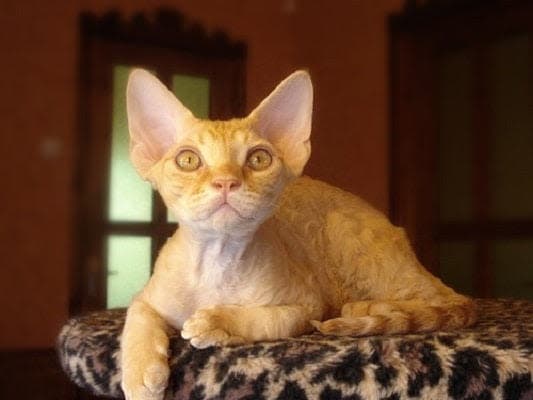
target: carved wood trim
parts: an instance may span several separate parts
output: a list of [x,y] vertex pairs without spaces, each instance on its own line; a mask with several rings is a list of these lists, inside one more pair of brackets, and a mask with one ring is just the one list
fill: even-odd
[[87,12],[80,14],[80,24],[82,32],[89,33],[93,36],[119,42],[134,43],[141,45],[160,47],[188,52],[192,54],[216,58],[222,57],[232,59],[246,57],[247,48],[244,42],[230,40],[226,33],[219,30],[210,33],[197,22],[188,21],[179,11],[167,8],[160,8],[152,14],[137,13],[128,18],[123,17],[118,11],[110,11],[100,16]]

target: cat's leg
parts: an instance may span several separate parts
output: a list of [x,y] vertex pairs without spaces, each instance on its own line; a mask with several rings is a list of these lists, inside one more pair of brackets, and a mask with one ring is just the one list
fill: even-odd
[[314,321],[313,325],[323,334],[346,335],[363,335],[405,333],[431,331],[441,329],[454,329],[469,326],[475,322],[475,308],[472,300],[458,294],[431,274],[419,263],[403,229],[392,226],[384,218],[369,218],[362,220],[339,214],[333,214],[328,229],[331,244],[328,250],[332,258],[337,261],[334,278],[342,289],[345,304],[337,304],[342,309],[340,317],[322,322]]
[[334,335],[358,335],[395,334],[423,332],[454,329],[469,326],[475,322],[475,311],[473,302],[469,299],[459,295],[430,300],[424,299],[379,301],[363,301],[348,303],[343,306],[341,316],[324,322],[312,321],[313,325],[322,333]]
[[166,388],[169,374],[168,359],[168,326],[155,310],[138,298],[134,300],[128,310],[125,324],[121,339],[121,353],[122,387],[126,400],[162,400]]
[[319,307],[303,305],[282,305],[278,306],[259,306],[255,307],[235,306],[217,306],[213,308],[199,310],[185,322],[181,333],[183,338],[191,340],[191,344],[199,349],[215,345],[222,345],[265,340],[272,340],[300,335],[313,330],[308,320],[315,318],[320,318],[321,314]]

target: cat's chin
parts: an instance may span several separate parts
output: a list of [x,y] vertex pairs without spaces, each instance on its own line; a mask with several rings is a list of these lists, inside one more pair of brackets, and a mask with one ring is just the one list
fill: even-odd
[[247,217],[239,210],[228,204],[223,204],[215,208],[205,215],[198,219],[179,218],[179,225],[186,226],[191,230],[206,235],[229,235],[238,237],[247,236],[254,233],[260,225],[261,221],[254,217]]
[[224,203],[218,207],[213,211],[212,215],[218,215],[227,216],[227,218],[231,218],[232,215],[236,215],[242,218],[244,218],[238,210],[228,203]]
[[215,231],[233,232],[246,231],[250,230],[250,225],[256,225],[254,219],[247,218],[237,209],[226,203],[215,209],[208,219],[210,224]]

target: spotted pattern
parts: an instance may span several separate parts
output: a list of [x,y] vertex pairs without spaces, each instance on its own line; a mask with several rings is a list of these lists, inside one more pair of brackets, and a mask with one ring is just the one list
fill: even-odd
[[[170,354],[171,376],[165,399],[301,399],[346,400],[379,399],[397,400],[407,398],[436,399],[533,399],[533,302],[513,300],[477,300],[480,320],[474,327],[455,332],[439,332],[428,334],[362,337],[330,337],[314,334],[286,340],[220,348],[195,349],[177,335],[171,337]],[[80,386],[97,394],[120,398],[122,394],[120,387],[119,340],[125,317],[124,310],[108,310],[71,319],[63,328],[58,339],[58,351],[64,369],[71,379]]]

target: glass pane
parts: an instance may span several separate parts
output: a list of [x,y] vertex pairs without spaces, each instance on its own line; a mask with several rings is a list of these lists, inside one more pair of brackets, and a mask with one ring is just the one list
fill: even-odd
[[150,221],[152,216],[152,189],[150,184],[142,180],[137,174],[129,159],[129,134],[127,124],[126,103],[125,98],[127,79],[131,68],[124,66],[115,66],[113,72],[113,110],[112,133],[109,199],[109,212],[108,216],[111,221]]
[[463,51],[443,55],[440,65],[439,88],[439,130],[438,149],[439,187],[439,208],[440,220],[443,222],[471,220],[473,215],[472,204],[472,156],[473,152],[472,133],[472,86],[473,82],[472,51]]
[[147,237],[111,235],[107,241],[107,307],[110,308],[127,306],[131,301],[133,296],[140,291],[148,280],[150,275],[151,249],[151,239]]
[[517,239],[515,240],[500,240],[492,242],[489,252],[489,258],[493,277],[494,297],[507,297],[533,299],[533,239]]
[[531,53],[532,44],[527,36],[516,36],[497,42],[490,47],[489,78],[489,99],[492,111],[491,115],[490,166],[490,216],[497,219],[533,218],[533,163],[532,159],[533,149],[533,69]]
[[[186,107],[190,109],[196,117],[205,119],[209,117],[210,95],[210,83],[208,79],[203,77],[175,74],[172,78],[172,91]],[[167,222],[177,222],[171,214],[169,210],[167,213]]]
[[441,242],[439,246],[439,266],[440,276],[444,283],[450,286],[462,294],[473,295],[473,271],[475,259],[475,245],[470,242],[458,242]]
[[172,91],[186,107],[190,109],[197,118],[209,118],[210,89],[210,83],[208,79],[203,77],[175,74],[172,78]]

